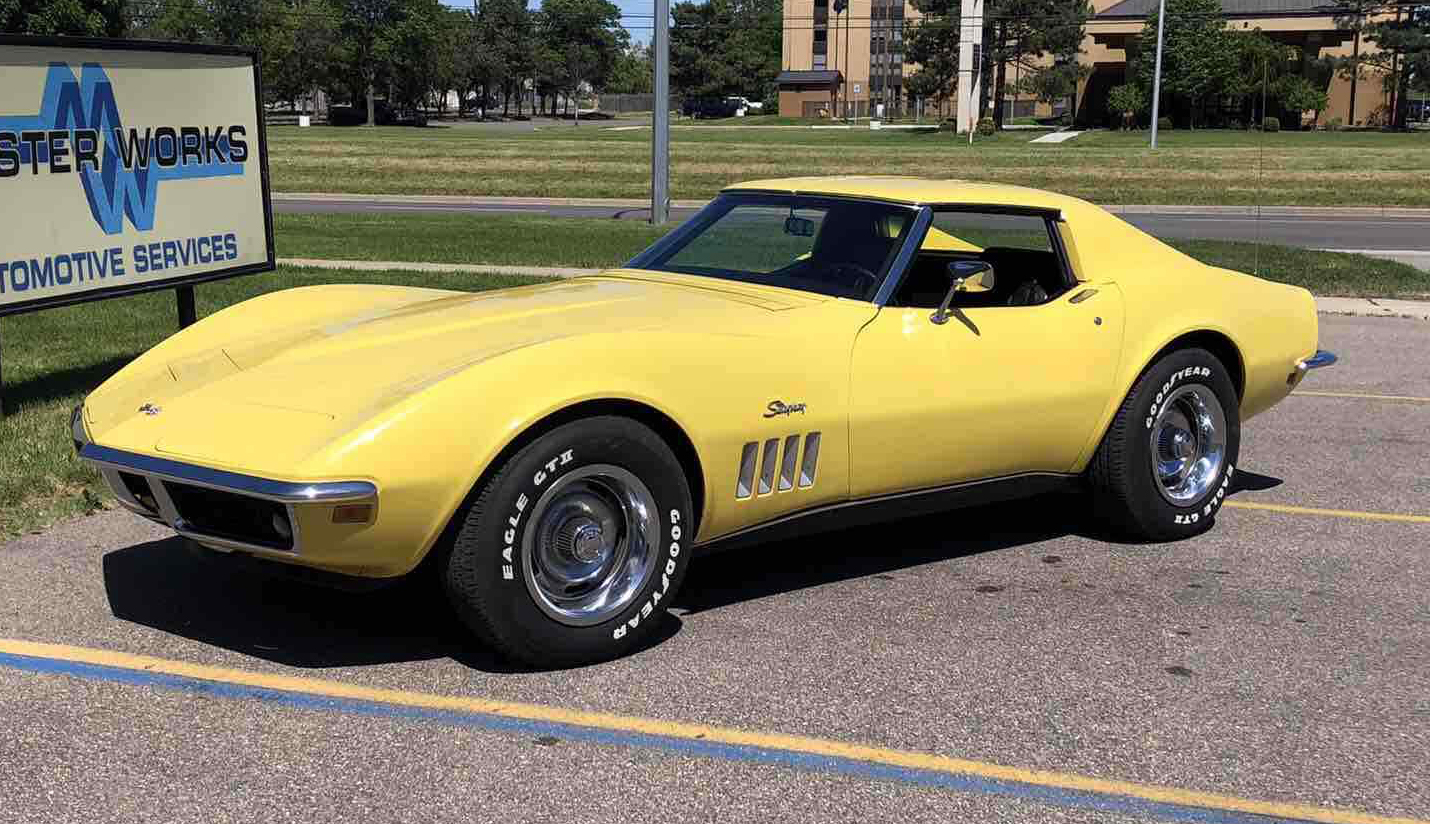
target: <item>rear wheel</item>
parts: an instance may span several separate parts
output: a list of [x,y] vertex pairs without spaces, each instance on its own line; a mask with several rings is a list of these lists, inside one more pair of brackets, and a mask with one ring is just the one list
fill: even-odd
[[1176,351],[1160,359],[1138,380],[1120,408],[1087,470],[1098,514],[1110,527],[1127,537],[1142,540],[1172,540],[1199,534],[1210,527],[1228,491],[1239,454],[1239,406],[1235,387],[1223,362],[1207,351],[1195,348]]
[[643,425],[621,417],[597,417],[569,423],[541,436],[504,462],[459,515],[444,574],[447,593],[464,624],[503,654],[536,666],[570,666],[617,657],[637,647],[655,632],[683,578],[689,558],[688,541],[693,538],[691,496],[681,466],[665,442]]

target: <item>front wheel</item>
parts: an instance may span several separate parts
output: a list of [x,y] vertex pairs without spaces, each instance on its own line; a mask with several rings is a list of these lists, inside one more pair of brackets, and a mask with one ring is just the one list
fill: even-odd
[[597,417],[568,423],[536,439],[500,466],[458,516],[444,575],[447,593],[461,619],[477,636],[505,655],[539,667],[578,665],[617,657],[638,647],[657,629],[686,572],[693,529],[690,489],[678,460],[660,437],[636,421],[619,417]]
[[1209,529],[1229,490],[1239,453],[1239,404],[1234,384],[1224,364],[1208,351],[1193,348],[1173,352],[1152,365],[1133,387],[1112,422],[1088,469],[1097,514],[1114,530],[1132,539],[1162,541],[1189,537]]

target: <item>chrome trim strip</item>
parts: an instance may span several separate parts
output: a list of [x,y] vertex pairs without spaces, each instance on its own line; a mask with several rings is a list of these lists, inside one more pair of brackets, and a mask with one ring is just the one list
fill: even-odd
[[933,218],[933,209],[926,206],[920,208],[900,250],[888,270],[883,281],[873,299],[875,306],[883,307],[891,300],[903,278],[906,271],[917,254]]
[[697,547],[717,542],[721,542],[809,516],[824,514],[842,509],[955,491],[996,483],[1028,478],[1044,478],[1071,481],[1079,477],[1075,474],[1033,471],[946,485],[872,496],[820,505],[790,513],[743,527],[737,530],[708,538],[703,537],[693,544]]
[[[345,481],[298,483],[273,480],[176,461],[132,453],[88,443],[81,449],[80,458],[101,468],[107,467],[222,491],[233,492],[285,504],[359,502],[376,498],[378,491],[373,483],[365,481]],[[156,497],[168,495],[154,488]]]
[[1332,352],[1325,350],[1318,350],[1314,355],[1309,358],[1297,362],[1296,368],[1303,373],[1309,370],[1314,369],[1323,368],[1332,365],[1338,361],[1338,357]]

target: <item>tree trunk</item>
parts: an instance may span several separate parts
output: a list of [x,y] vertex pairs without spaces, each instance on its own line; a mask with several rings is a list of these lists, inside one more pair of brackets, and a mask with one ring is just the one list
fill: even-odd
[[502,92],[503,96],[503,118],[509,117],[510,87],[504,83]]
[[371,127],[375,125],[375,113],[374,92],[372,84],[369,82],[367,86],[366,95],[366,103],[367,119],[366,124]]

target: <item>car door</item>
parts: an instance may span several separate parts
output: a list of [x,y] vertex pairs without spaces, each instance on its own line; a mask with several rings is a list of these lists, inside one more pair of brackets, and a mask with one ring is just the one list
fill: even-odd
[[[1122,340],[1123,310],[1120,294],[1112,283],[1078,283],[1038,305],[985,305],[958,309],[943,323],[935,323],[929,306],[884,306],[857,336],[852,354],[850,411],[851,495],[857,498],[1033,472],[1069,473],[1086,449],[1108,405]],[[1059,242],[1049,244],[1067,267]],[[944,232],[967,241],[967,233]]]

